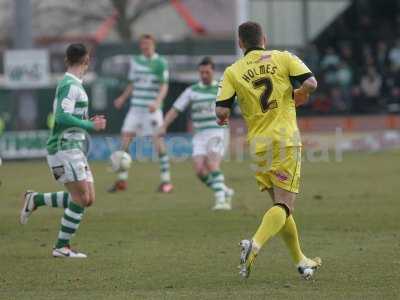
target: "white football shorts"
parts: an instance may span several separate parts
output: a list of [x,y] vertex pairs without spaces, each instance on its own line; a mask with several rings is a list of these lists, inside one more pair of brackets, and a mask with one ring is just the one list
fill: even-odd
[[78,181],[84,181],[93,182],[93,176],[91,171],[86,157],[84,153],[79,149],[72,149],[68,150],[63,150],[51,155],[47,155],[48,164],[53,175],[56,181],[62,184]]
[[132,106],[129,110],[125,118],[122,128],[122,133],[134,133],[138,136],[152,136],[156,134],[163,123],[163,115],[161,110],[158,110],[153,113],[150,113],[147,107],[136,107]]

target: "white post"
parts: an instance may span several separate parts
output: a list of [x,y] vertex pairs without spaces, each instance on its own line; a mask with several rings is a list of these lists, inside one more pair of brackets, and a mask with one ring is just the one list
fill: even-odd
[[14,49],[28,49],[32,48],[33,44],[32,21],[32,7],[31,0],[18,0],[14,2],[14,30],[13,34],[14,40]]
[[236,26],[235,31],[236,49],[236,53],[238,57],[242,55],[242,51],[239,47],[238,42],[237,29],[240,24],[249,20],[249,4],[250,0],[236,0]]
[[[14,3],[14,9],[13,13],[14,17],[13,48],[16,49],[32,49],[33,47],[32,13],[32,5],[31,0],[15,0]],[[31,89],[24,89],[22,90],[15,90],[15,97],[18,104],[18,114],[17,119],[19,123],[22,119],[21,118],[20,112],[23,106],[26,106],[28,103],[32,105],[32,107],[36,107],[37,98]],[[27,129],[35,129],[31,126],[37,127],[36,126],[35,122],[26,125],[30,128]],[[32,113],[34,119],[36,120],[37,116],[37,111],[35,109]]]

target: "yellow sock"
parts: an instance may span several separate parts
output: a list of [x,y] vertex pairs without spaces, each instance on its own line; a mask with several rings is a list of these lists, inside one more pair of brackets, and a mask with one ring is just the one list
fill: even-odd
[[297,228],[296,224],[292,215],[290,215],[287,219],[285,224],[280,232],[281,235],[290,252],[290,254],[292,258],[296,265],[297,264],[302,260],[305,258],[305,257],[301,250],[299,240]]
[[274,206],[268,210],[265,214],[263,218],[262,222],[259,227],[253,238],[254,246],[259,249],[271,238],[279,232],[284,225],[286,221],[287,216],[286,212],[284,208],[280,206]]

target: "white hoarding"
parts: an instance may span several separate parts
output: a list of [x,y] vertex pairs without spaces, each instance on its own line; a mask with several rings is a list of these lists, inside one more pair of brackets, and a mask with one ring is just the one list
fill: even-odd
[[43,87],[49,85],[49,58],[47,50],[35,49],[31,49],[29,50],[7,50],[4,54],[4,69],[6,84],[7,88],[18,89],[22,89]]

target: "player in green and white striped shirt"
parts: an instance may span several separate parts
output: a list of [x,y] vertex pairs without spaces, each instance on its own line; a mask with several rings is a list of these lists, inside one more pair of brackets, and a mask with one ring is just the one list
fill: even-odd
[[56,207],[65,209],[61,222],[61,226],[56,244],[53,250],[53,257],[86,258],[85,254],[70,249],[70,240],[78,228],[83,217],[85,208],[93,204],[95,196],[93,177],[84,152],[82,148],[85,143],[86,131],[99,131],[105,129],[106,123],[104,116],[96,116],[88,120],[88,97],[82,85],[82,78],[89,66],[89,52],[83,44],[72,44],[67,48],[65,61],[67,66],[67,71],[57,87],[53,110],[54,110],[55,122],[48,140],[47,147],[48,154],[47,159],[49,166],[54,177],[58,182],[64,185],[68,192],[61,191],[50,193],[42,193],[31,191],[27,191],[24,196],[24,205],[20,215],[20,224],[26,224],[32,212],[42,206]]
[[191,109],[191,117],[195,133],[193,137],[193,157],[194,167],[198,177],[206,185],[213,190],[215,198],[214,210],[231,210],[231,199],[233,195],[233,190],[226,187],[223,173],[221,172],[220,163],[225,151],[225,147],[228,141],[228,134],[227,130],[217,125],[215,111],[215,101],[218,89],[218,83],[213,79],[214,71],[214,62],[206,56],[200,63],[198,67],[200,82],[189,87],[180,95],[166,115],[163,125],[159,132],[160,136],[165,134],[169,125],[175,120],[179,113],[183,111],[190,105]]
[[[129,152],[129,147],[135,136],[152,136],[154,144],[159,155],[161,179],[161,184],[158,191],[167,193],[172,191],[173,187],[171,183],[170,168],[169,160],[166,149],[163,137],[158,136],[157,133],[163,122],[162,105],[168,91],[168,84],[169,76],[167,63],[165,59],[155,52],[155,41],[152,35],[146,34],[141,36],[140,41],[140,47],[142,55],[132,57],[129,75],[130,83],[125,90],[122,95],[115,100],[114,104],[117,109],[121,109],[128,98],[130,98],[130,109],[125,118],[122,130],[122,150]],[[109,190],[111,192],[125,190],[127,186],[128,171],[120,171],[118,174],[118,179],[115,183]]]

